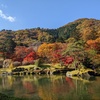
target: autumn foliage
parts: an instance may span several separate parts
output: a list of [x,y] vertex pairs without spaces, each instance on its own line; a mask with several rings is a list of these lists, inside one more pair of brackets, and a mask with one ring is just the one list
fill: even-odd
[[100,20],[84,18],[80,19],[79,19],[73,22],[68,23],[68,24],[56,29],[51,29],[37,28],[29,29],[14,31],[8,30],[4,30],[0,31],[0,57],[4,59],[12,59],[12,61],[16,64],[14,65],[23,64],[33,64],[37,58],[38,58],[40,62],[44,63],[55,64],[57,63],[62,64],[66,66],[69,64],[71,64],[75,61],[77,61],[87,67],[93,65],[91,66],[99,67],[100,65]]
[[92,49],[96,49],[96,50],[100,51],[100,38],[98,38],[94,40],[88,40],[87,42],[88,46]]
[[32,63],[30,62],[34,62],[32,61],[36,59],[36,54],[33,48],[31,48],[23,46],[17,46],[15,49],[15,51],[12,57],[13,61],[17,61],[22,62],[22,61]]
[[24,64],[25,62],[28,63],[34,63],[34,61],[36,58],[36,53],[32,51],[32,52],[29,53],[23,60]]
[[74,58],[69,56],[62,59],[62,61],[63,61],[65,65],[70,64],[74,61]]
[[51,62],[55,63],[60,62],[61,57],[62,53],[62,51],[66,48],[66,44],[58,43],[44,43],[39,47],[37,52],[40,57],[45,58],[47,62],[50,62],[53,63]]

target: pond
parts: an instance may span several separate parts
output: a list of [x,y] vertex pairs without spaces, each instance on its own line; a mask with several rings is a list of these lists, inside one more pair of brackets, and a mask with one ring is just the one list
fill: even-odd
[[69,78],[63,75],[53,75],[49,76],[45,75],[40,75],[42,76],[37,75],[31,76],[31,75],[29,76],[4,76],[0,77],[0,92],[7,95],[22,98],[26,98],[28,100],[100,100],[100,77],[92,77],[88,79],[76,78],[78,77]]

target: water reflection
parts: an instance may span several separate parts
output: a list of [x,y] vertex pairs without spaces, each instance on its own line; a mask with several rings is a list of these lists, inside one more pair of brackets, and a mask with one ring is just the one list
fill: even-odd
[[33,100],[91,100],[91,99],[95,100],[100,99],[100,77],[98,77],[90,79],[84,79],[75,77],[71,78],[64,76],[60,75],[56,76],[57,75],[47,76],[40,76],[36,75],[38,76],[6,76],[0,77],[0,86],[1,84],[0,91],[3,93],[8,95],[17,97],[26,98],[30,100],[32,99]]

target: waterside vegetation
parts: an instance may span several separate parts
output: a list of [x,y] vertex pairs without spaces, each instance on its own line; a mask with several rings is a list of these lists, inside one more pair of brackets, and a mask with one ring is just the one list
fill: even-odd
[[57,29],[51,29],[37,28],[29,29],[14,31],[10,30],[6,30],[4,29],[0,31],[0,64],[1,70],[0,68],[0,73],[17,74],[24,74],[28,73],[28,74],[32,73],[32,74],[36,73],[41,74],[41,73],[52,74],[58,72],[66,72],[69,70],[76,70],[87,69],[91,70],[96,74],[94,75],[99,75],[100,73],[100,20],[84,18],[82,18],[68,24]]

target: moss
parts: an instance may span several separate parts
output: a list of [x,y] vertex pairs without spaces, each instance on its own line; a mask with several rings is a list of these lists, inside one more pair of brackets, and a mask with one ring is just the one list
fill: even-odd
[[38,67],[45,68],[50,68],[51,67],[50,64],[42,64]]

